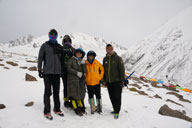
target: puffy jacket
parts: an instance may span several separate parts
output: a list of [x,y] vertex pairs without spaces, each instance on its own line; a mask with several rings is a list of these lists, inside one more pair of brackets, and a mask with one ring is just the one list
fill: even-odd
[[124,81],[125,71],[124,64],[121,57],[119,56],[114,52],[112,56],[105,55],[107,56],[106,57],[105,56],[103,60],[104,74],[104,81],[110,83],[118,82],[122,82]]
[[101,63],[95,59],[94,60],[92,64],[87,61],[89,60],[86,60],[86,84],[92,86],[97,85],[101,82],[99,81],[102,80],[104,73],[104,69]]
[[82,60],[78,60],[74,55],[72,58],[70,58],[67,64],[68,75],[67,78],[67,97],[70,98],[68,99],[73,98],[77,100],[81,100],[85,98],[86,89],[85,88],[85,77],[80,78],[77,76],[77,72],[82,72],[83,74],[86,73],[86,68],[85,64],[81,64],[80,61]]
[[42,45],[39,51],[38,60],[38,70],[42,70],[43,68],[43,73],[46,74],[61,74],[61,63],[60,61],[62,54],[61,55],[62,47],[60,44],[56,44],[51,41],[48,41],[43,44]]

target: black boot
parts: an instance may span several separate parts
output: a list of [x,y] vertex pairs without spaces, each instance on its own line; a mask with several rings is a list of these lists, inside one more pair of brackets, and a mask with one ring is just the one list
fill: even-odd
[[79,116],[83,116],[83,113],[82,113],[80,108],[76,108],[78,109],[74,109],[75,113]]
[[65,107],[68,108],[70,107],[70,102],[69,101],[65,101],[64,104]]
[[97,104],[96,109],[97,112],[100,113],[102,112],[102,104],[101,99],[96,99]]

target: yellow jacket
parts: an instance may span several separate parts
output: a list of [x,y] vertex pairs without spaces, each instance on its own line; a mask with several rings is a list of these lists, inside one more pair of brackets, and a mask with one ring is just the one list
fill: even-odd
[[104,69],[101,63],[95,59],[94,60],[92,64],[90,64],[87,59],[86,62],[86,84],[90,86],[98,85],[100,82],[100,80],[102,80],[104,73]]

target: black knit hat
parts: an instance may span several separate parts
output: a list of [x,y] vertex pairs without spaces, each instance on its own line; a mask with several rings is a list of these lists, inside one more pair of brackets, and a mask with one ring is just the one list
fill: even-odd
[[95,58],[96,57],[96,53],[93,51],[89,51],[87,54],[87,58],[89,56],[93,56]]
[[49,31],[49,35],[58,35],[57,31],[54,29],[52,29]]

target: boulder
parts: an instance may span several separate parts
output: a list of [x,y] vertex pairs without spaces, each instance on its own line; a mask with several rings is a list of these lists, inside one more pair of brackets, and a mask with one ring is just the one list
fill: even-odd
[[161,99],[163,98],[157,94],[154,96],[153,97]]
[[37,79],[33,76],[29,74],[26,73],[25,78],[26,81],[37,81]]
[[183,98],[183,96],[175,92],[167,92],[166,94],[174,95],[178,98],[181,99],[179,98]]
[[4,66],[4,64],[0,64],[0,66]]
[[166,104],[162,106],[159,110],[159,114],[166,116],[174,117],[177,118],[182,119],[187,121],[192,122],[192,118],[189,117],[184,114],[184,113],[177,110],[174,110],[170,108],[169,108]]
[[26,60],[26,62],[33,63],[37,63],[37,60]]
[[185,107],[183,105],[176,102],[172,100],[168,99],[165,101],[170,102],[176,104],[180,106]]
[[135,88],[129,88],[130,91],[137,91],[137,89]]
[[29,67],[28,70],[31,71],[37,71],[37,67],[35,66],[33,67]]
[[145,84],[142,86],[149,87],[149,85]]
[[130,91],[132,91],[136,92],[141,95],[149,95],[144,92],[145,91],[140,91],[135,88],[129,88]]
[[3,104],[0,104],[0,109],[5,109],[7,107]]
[[187,102],[190,103],[192,102],[188,100],[183,98],[178,99],[183,102]]
[[11,68],[5,67],[3,68],[5,69],[9,69]]
[[179,98],[180,101],[185,102],[191,103],[191,101],[183,98],[183,96],[175,92],[169,92],[165,94],[175,95],[178,99]]
[[7,64],[14,66],[18,66],[18,64],[11,61],[6,61]]
[[149,95],[147,94],[143,91],[138,91],[140,90],[136,91],[141,95]]
[[30,102],[29,102],[26,104],[25,105],[26,107],[30,107],[34,105],[34,102],[32,101]]
[[22,69],[27,69],[29,67],[24,67],[26,66],[22,67],[18,67]]
[[148,88],[147,91],[153,91],[152,88]]
[[138,88],[139,89],[143,88],[137,84],[129,84],[129,86],[133,86]]

